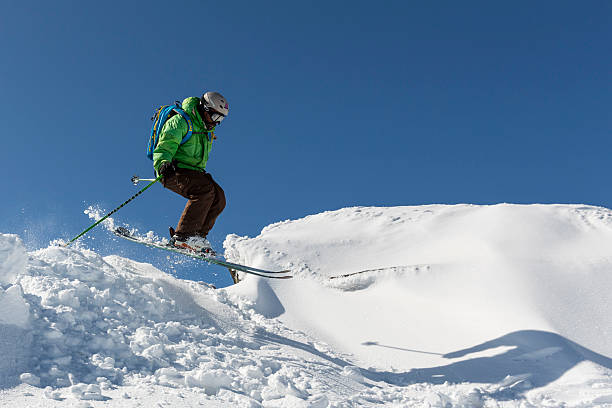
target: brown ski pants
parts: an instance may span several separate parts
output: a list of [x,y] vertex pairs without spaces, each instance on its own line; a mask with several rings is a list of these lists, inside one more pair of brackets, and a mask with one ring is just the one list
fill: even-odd
[[226,203],[225,195],[223,190],[213,179],[209,173],[189,169],[177,168],[175,173],[171,176],[162,178],[162,183],[164,187],[175,192],[188,199],[187,203],[182,214],[176,229],[176,234],[185,237],[196,235],[206,237],[209,232],[212,228],[217,218],[225,207]]

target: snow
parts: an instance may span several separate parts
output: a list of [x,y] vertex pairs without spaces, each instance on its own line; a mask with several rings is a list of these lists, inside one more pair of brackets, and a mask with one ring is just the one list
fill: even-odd
[[[228,235],[224,244],[227,260],[265,269],[292,269],[295,279],[278,281],[249,276],[233,287],[215,290],[206,284],[178,279],[150,265],[113,255],[103,257],[88,249],[55,245],[28,253],[16,235],[0,234],[0,354],[0,406],[134,406],[343,407],[358,406],[447,407],[612,406],[612,210],[578,205],[500,205],[490,206],[354,207],[268,225],[256,238]],[[87,209],[91,218],[99,218],[94,209]]]
[[15,283],[17,276],[25,271],[26,263],[27,259],[26,252],[17,235],[2,234],[0,237],[0,284],[5,285],[9,285]]

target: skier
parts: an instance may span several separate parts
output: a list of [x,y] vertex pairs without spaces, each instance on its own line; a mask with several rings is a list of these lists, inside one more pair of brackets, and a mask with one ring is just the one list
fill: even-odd
[[174,115],[167,120],[162,129],[158,143],[153,153],[153,163],[157,176],[162,175],[161,183],[164,187],[188,199],[176,229],[170,228],[171,242],[174,246],[200,252],[214,254],[207,236],[226,204],[224,191],[205,170],[213,140],[216,139],[214,132],[215,128],[229,114],[229,106],[226,99],[219,92],[206,92],[200,97],[188,97],[182,103],[182,109],[188,114],[193,126],[192,136],[182,145],[181,141],[188,131],[188,122],[180,115]]

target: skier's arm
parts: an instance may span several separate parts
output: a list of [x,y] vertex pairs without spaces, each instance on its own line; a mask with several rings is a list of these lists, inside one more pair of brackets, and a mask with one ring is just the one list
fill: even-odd
[[153,154],[154,168],[158,174],[160,164],[166,161],[171,162],[174,157],[182,139],[187,133],[188,129],[187,124],[181,115],[176,115],[167,120],[165,123],[160,134],[159,140]]

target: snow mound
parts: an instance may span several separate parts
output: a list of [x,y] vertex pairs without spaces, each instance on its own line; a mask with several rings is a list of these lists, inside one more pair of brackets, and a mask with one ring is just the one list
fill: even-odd
[[262,331],[260,327],[243,318],[240,309],[228,303],[223,292],[218,292],[203,284],[178,280],[148,265],[113,256],[103,258],[90,251],[55,247],[33,252],[27,275],[20,276],[20,284],[28,297],[32,313],[34,341],[31,347],[32,357],[29,366],[33,369],[21,381],[59,388],[68,387],[72,395],[79,399],[105,399],[101,392],[114,386],[142,382],[176,388],[181,387],[201,389],[207,396],[216,396],[224,389],[231,398],[259,401],[284,397],[287,386],[306,400],[309,396],[302,385],[294,385],[294,378],[302,375],[299,366],[279,363],[276,355],[284,340]]
[[229,260],[264,268],[294,270],[295,279],[276,281],[246,275],[240,284],[218,291],[203,283],[177,279],[151,265],[116,256],[103,257],[85,248],[54,246],[27,253],[16,235],[0,235],[0,401],[9,406],[133,406],[137,405],[271,407],[427,406],[432,407],[612,406],[612,300],[612,213],[607,209],[583,206],[477,206],[461,205],[381,208],[349,208],[270,225],[256,238],[228,236],[224,244]]
[[[582,386],[592,391],[590,380],[602,387],[600,398],[611,395],[612,341],[612,211],[604,208],[576,205],[500,205],[491,206],[459,205],[435,205],[412,207],[356,207],[327,212],[267,226],[256,238],[229,235],[224,244],[229,260],[272,269],[291,268],[299,278],[289,282],[269,282],[277,302],[276,315],[262,309],[262,313],[276,317],[290,328],[304,332],[329,344],[335,350],[351,354],[358,365],[388,373],[377,378],[396,384],[416,383],[441,384],[445,382],[477,384],[496,398],[541,398],[547,387],[558,387],[570,373],[589,371],[598,373],[591,378],[585,377]],[[245,276],[245,281],[228,291],[254,301],[258,311],[256,280]]]

